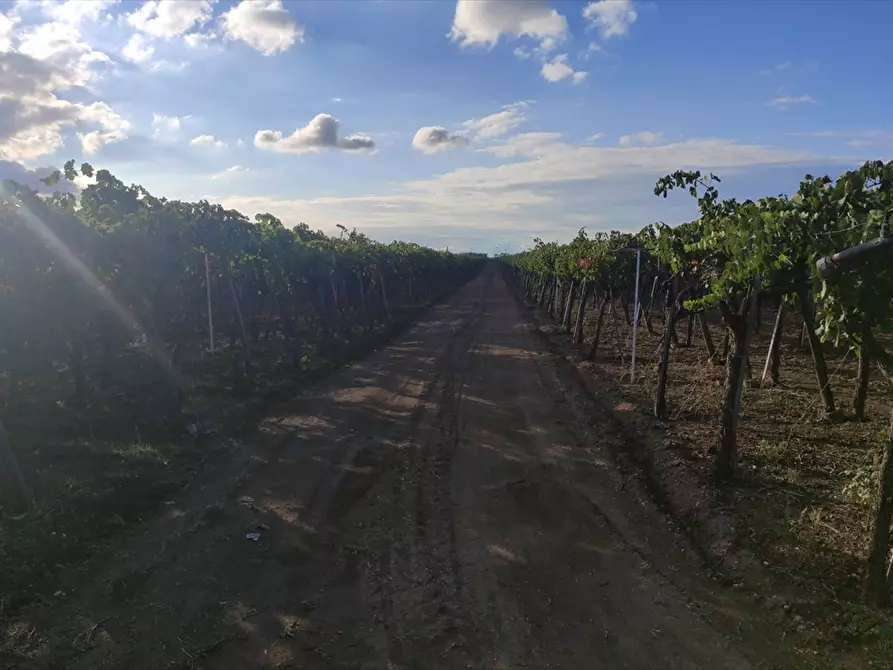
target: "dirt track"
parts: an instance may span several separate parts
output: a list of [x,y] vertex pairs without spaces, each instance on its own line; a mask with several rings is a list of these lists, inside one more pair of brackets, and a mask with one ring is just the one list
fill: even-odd
[[491,268],[451,299],[432,310],[400,340],[280,408],[268,426],[284,438],[249,447],[166,506],[166,516],[138,529],[86,587],[72,585],[77,595],[34,616],[45,642],[42,667],[89,668],[356,669],[522,668],[763,668],[765,649],[753,651],[747,610],[703,580],[690,550],[631,480],[616,469],[604,445],[613,440],[610,420],[580,416],[580,405],[561,378],[560,361],[543,349],[497,269]]

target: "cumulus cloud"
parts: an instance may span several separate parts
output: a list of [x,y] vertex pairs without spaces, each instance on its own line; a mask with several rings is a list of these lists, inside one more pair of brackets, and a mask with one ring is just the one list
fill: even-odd
[[216,139],[212,134],[203,134],[193,138],[190,142],[191,145],[219,148],[226,148],[227,146],[226,142]]
[[458,0],[451,32],[449,37],[463,46],[483,45],[492,47],[503,35],[515,37],[528,36],[539,40],[550,39],[560,40],[566,38],[568,27],[566,19],[543,0]]
[[84,151],[89,154],[96,154],[104,145],[121,141],[127,138],[127,134],[130,129],[131,124],[114,111],[104,102],[95,102],[86,106],[80,106],[79,121],[100,125],[100,129],[87,132],[81,132],[77,134]]
[[239,165],[235,165],[218,173],[211,175],[211,179],[217,180],[233,176],[240,173],[244,173],[249,171],[249,169],[245,167]]
[[0,13],[0,53],[10,51],[12,47],[12,36],[15,25],[17,21],[9,17],[2,13]]
[[502,136],[524,123],[526,119],[525,113],[529,106],[527,102],[516,102],[503,107],[502,111],[477,119],[473,119],[463,122],[463,127],[474,134],[478,139],[490,139]]
[[108,9],[117,4],[119,0],[67,0],[59,2],[45,2],[42,6],[44,13],[53,20],[73,25],[97,21]]
[[553,83],[561,81],[567,78],[571,78],[573,84],[579,84],[586,80],[588,72],[576,71],[568,64],[568,54],[559,54],[550,61],[545,61],[542,65],[540,72],[541,76],[547,81]]
[[135,32],[129,39],[121,51],[121,56],[127,60],[136,63],[141,63],[147,61],[154,53],[154,49],[144,35]]
[[589,21],[591,25],[598,29],[601,36],[605,39],[617,36],[622,36],[628,33],[631,26],[637,19],[638,15],[634,8],[631,0],[596,0],[587,5],[583,10],[583,17]]
[[8,160],[28,160],[51,153],[63,145],[63,130],[76,131],[86,151],[96,152],[102,145],[124,139],[131,125],[106,104],[98,101],[91,104],[70,102],[59,97],[60,93],[81,87],[89,89],[101,70],[96,68],[111,61],[107,55],[94,49],[82,40],[78,27],[57,21],[31,26],[14,34],[6,28],[16,22],[4,16],[0,28],[0,158]]
[[816,100],[810,96],[803,95],[805,96],[789,97],[791,96],[782,97],[778,97],[766,103],[767,106],[774,107],[780,109],[785,109],[792,105],[805,104],[818,104]]
[[305,127],[296,129],[291,135],[285,137],[281,131],[261,130],[256,133],[254,140],[255,146],[262,149],[282,153],[300,154],[316,152],[328,149],[339,149],[347,151],[366,151],[374,149],[375,143],[371,138],[360,135],[353,135],[342,138],[338,138],[339,122],[329,114],[319,114]]
[[201,25],[210,20],[213,14],[212,6],[210,0],[148,0],[136,10],[128,15],[126,21],[137,30],[153,37],[162,38],[173,38],[184,34],[197,25]]
[[184,35],[183,39],[187,46],[195,49],[207,47],[217,38],[217,35],[212,32],[195,32]]
[[542,40],[540,44],[537,48],[537,51],[542,54],[547,54],[557,49],[558,45],[558,41],[553,37],[547,37]]
[[466,145],[469,143],[467,138],[459,134],[450,132],[444,128],[439,127],[424,127],[419,129],[412,140],[412,144],[413,148],[428,154],[434,153]]
[[59,86],[72,87],[79,86],[88,87],[100,74],[104,66],[111,63],[111,59],[103,52],[96,50],[82,38],[80,29],[76,26],[60,22],[50,22],[31,26],[18,33],[17,52],[48,64],[56,70],[55,78]]
[[619,142],[620,146],[644,145],[655,144],[663,139],[663,134],[659,132],[643,131],[638,133],[621,136]]
[[304,29],[296,24],[284,7],[281,0],[242,0],[238,5],[223,14],[221,18],[225,34],[228,38],[241,41],[267,56],[288,50],[296,41],[302,41]]

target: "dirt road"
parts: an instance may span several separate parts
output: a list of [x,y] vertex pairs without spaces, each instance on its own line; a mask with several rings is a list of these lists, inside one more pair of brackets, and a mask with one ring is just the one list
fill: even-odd
[[560,380],[556,358],[542,349],[497,268],[490,269],[431,312],[400,340],[280,408],[270,424],[286,437],[266,446],[252,446],[168,504],[165,517],[139,528],[117,554],[97,569],[98,578],[34,619],[45,643],[42,667],[107,668],[499,669],[504,668],[764,668],[740,637],[729,605],[712,597],[685,545],[662,516],[613,465],[604,445],[614,439],[597,415],[582,421],[573,395]]

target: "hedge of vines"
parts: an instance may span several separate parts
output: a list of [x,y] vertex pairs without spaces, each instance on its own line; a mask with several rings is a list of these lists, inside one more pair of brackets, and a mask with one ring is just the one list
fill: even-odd
[[[475,276],[486,256],[438,251],[400,241],[382,245],[353,230],[331,237],[302,223],[290,229],[270,213],[253,217],[205,201],[187,202],[156,197],[139,185],[127,185],[108,172],[83,164],[79,172],[96,180],[77,196],[59,192],[48,197],[9,181],[0,190],[0,389],[2,420],[11,431],[28,430],[67,409],[65,431],[96,430],[102,419],[180,431],[194,420],[193,399],[205,391],[247,397],[260,393],[277,379],[301,374],[324,360],[331,360],[405,316],[408,310],[426,305]],[[71,161],[48,180],[48,188],[79,173]]]
[[[855,351],[860,361],[852,414],[861,419],[872,367],[893,387],[893,357],[883,344],[893,325],[893,260],[887,250],[866,257],[859,268],[823,279],[815,268],[818,260],[844,249],[890,235],[889,220],[893,210],[893,162],[872,161],[835,178],[805,175],[796,194],[742,201],[720,198],[718,177],[682,170],[659,179],[653,193],[666,198],[673,190],[683,190],[698,202],[699,219],[674,227],[655,222],[634,235],[614,232],[589,237],[583,229],[572,242],[562,245],[536,240],[533,249],[508,258],[526,295],[556,315],[580,343],[585,309],[597,309],[596,328],[587,352],[592,358],[598,347],[606,306],[615,299],[628,313],[635,285],[635,247],[642,250],[639,318],[649,330],[652,305],[663,307],[663,336],[653,412],[660,417],[666,413],[666,387],[671,339],[678,336],[672,325],[683,318],[698,324],[711,358],[726,367],[726,382],[716,441],[714,472],[718,484],[734,478],[737,461],[737,425],[744,380],[753,374],[748,350],[761,303],[774,305],[778,309],[762,380],[778,381],[780,331],[788,306],[796,306],[815,365],[817,385],[828,421],[842,420],[843,412],[835,406],[821,344],[825,341]],[[874,504],[874,518],[865,583],[865,599],[880,605],[888,598],[887,565],[890,552],[890,525],[893,518],[893,417],[885,443]],[[707,318],[718,311],[725,333],[723,352],[718,352],[707,327]]]

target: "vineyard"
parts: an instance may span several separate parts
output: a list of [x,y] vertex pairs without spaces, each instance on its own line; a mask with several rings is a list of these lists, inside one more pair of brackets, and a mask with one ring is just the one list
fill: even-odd
[[[753,491],[763,490],[764,512],[788,527],[788,545],[794,544],[792,530],[807,517],[833,531],[820,551],[828,552],[841,583],[824,585],[836,599],[860,598],[871,605],[885,604],[889,595],[890,524],[893,513],[893,431],[889,401],[893,359],[886,348],[893,298],[893,268],[882,244],[847,269],[822,260],[843,250],[887,237],[893,205],[893,163],[872,162],[836,178],[805,176],[796,194],[742,202],[720,198],[718,177],[681,171],[658,180],[654,195],[666,197],[681,189],[697,200],[700,216],[696,221],[672,227],[657,222],[636,234],[598,233],[590,238],[583,229],[568,245],[536,241],[532,250],[508,258],[526,300],[553,316],[586,361],[601,361],[595,373],[621,382],[622,394],[662,421],[689,461],[694,459],[705,480],[729,502],[754,498]],[[635,380],[630,380],[634,319],[639,340]],[[816,263],[838,271],[821,275]],[[801,551],[815,552],[817,543]]]
[[[718,177],[683,170],[657,180],[655,197],[694,197],[700,217],[676,226],[654,223],[635,233],[581,231],[566,245],[536,239],[532,249],[489,264],[485,255],[442,252],[403,242],[383,244],[343,227],[335,237],[261,213],[252,219],[212,203],[166,200],[90,166],[70,163],[47,179],[41,193],[8,181],[0,192],[0,576],[0,667],[72,667],[383,667],[654,667],[655,659],[675,658],[691,667],[801,667],[790,659],[808,653],[807,667],[885,667],[893,646],[889,615],[893,464],[890,219],[893,208],[893,164],[875,162],[835,178],[805,176],[796,195],[743,201],[721,198]],[[53,188],[82,177],[93,182],[75,196]]]
[[0,419],[0,503],[7,516],[37,510],[5,527],[0,539],[5,604],[8,610],[21,589],[34,590],[53,564],[73,560],[111,530],[159,503],[159,498],[184,483],[166,472],[188,473],[207,457],[207,435],[225,436],[251,427],[269,404],[327,370],[380,344],[419,311],[478,274],[485,257],[451,254],[400,242],[381,244],[346,228],[335,238],[301,224],[289,228],[269,213],[250,218],[207,202],[184,202],[155,197],[139,185],[127,186],[107,171],[70,164],[47,180],[47,188],[81,174],[96,180],[78,196],[58,192],[48,197],[8,181],[0,192]]

